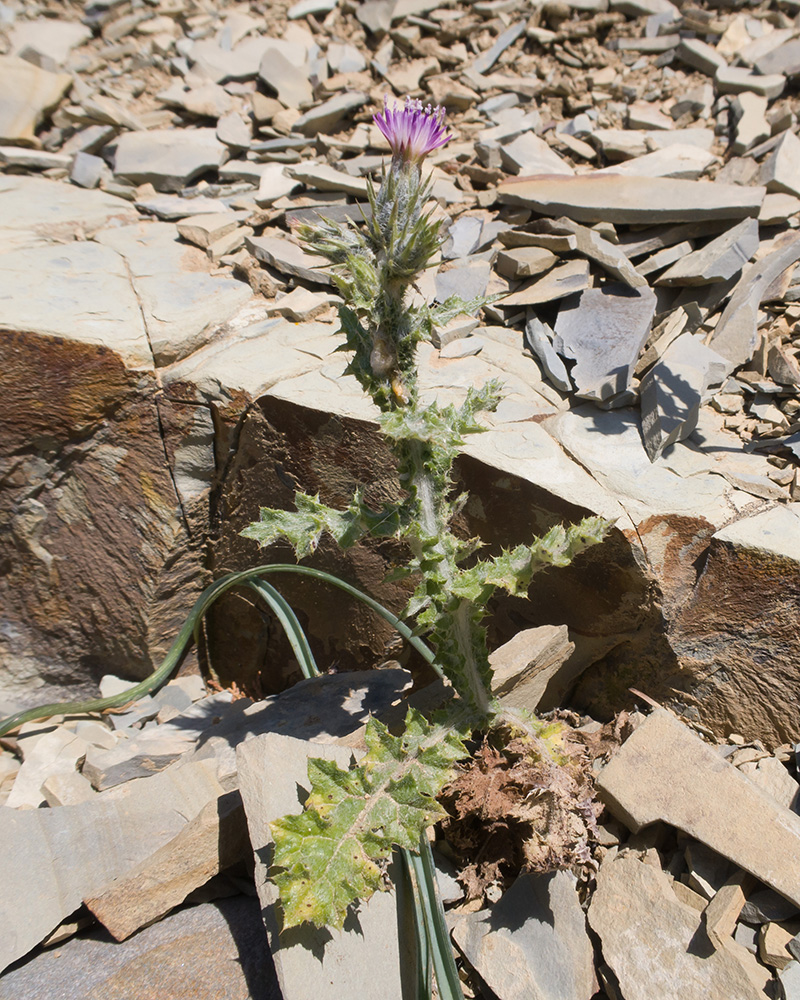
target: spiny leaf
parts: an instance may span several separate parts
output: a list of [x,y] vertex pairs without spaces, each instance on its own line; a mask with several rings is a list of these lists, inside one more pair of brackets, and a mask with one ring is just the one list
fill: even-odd
[[368,751],[357,767],[345,771],[333,762],[319,759],[309,760],[310,793],[302,814],[284,817],[270,824],[275,844],[274,866],[270,874],[280,891],[284,929],[307,921],[318,926],[342,927],[348,906],[357,899],[368,899],[376,889],[382,888],[382,873],[395,845],[417,851],[421,831],[444,815],[435,797],[451,776],[453,764],[467,755],[463,741],[468,733],[453,725],[430,725],[421,714],[409,708],[404,735],[395,738],[383,724],[371,718],[364,733]]
[[241,536],[256,540],[262,548],[283,538],[292,545],[298,558],[305,557],[315,551],[324,532],[330,534],[342,548],[349,548],[367,533],[375,537],[388,537],[397,533],[401,526],[401,507],[397,505],[388,505],[380,511],[374,511],[362,503],[358,492],[346,510],[340,511],[322,504],[318,497],[297,492],[295,496],[296,512],[267,508],[260,508],[260,521],[252,523],[241,532]]
[[525,596],[533,576],[541,570],[551,566],[562,567],[568,565],[582,551],[602,541],[610,529],[612,523],[600,517],[588,517],[577,525],[566,527],[557,524],[545,535],[526,545],[520,545],[510,550],[504,550],[500,556],[479,562],[472,568],[460,571],[452,586],[452,593],[467,600],[485,603],[493,588],[501,588],[516,596]]

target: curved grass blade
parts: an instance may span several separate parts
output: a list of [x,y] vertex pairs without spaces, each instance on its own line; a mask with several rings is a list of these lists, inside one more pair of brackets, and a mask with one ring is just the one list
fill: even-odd
[[309,644],[307,637],[294,611],[285,599],[271,584],[259,579],[249,581],[249,585],[269,606],[282,627],[292,648],[303,675],[307,679],[319,676],[321,672],[318,667]]
[[414,873],[414,878],[425,925],[425,930],[437,984],[439,997],[443,1000],[465,1000],[455,961],[436,880],[434,863],[431,849],[425,830],[420,840],[420,851],[419,855],[409,853],[409,860]]
[[[399,848],[401,862],[400,869],[401,874],[396,886],[398,906],[401,912],[408,910],[405,921],[401,921],[401,928],[406,929],[410,923],[414,928],[417,977],[415,1000],[432,1000],[432,967],[430,950],[421,903],[414,885],[412,859],[413,855],[406,848]],[[401,938],[401,952],[409,948],[403,949],[403,942]]]
[[368,606],[397,630],[442,677],[442,671],[435,662],[434,653],[409,627],[390,611],[366,594],[336,577],[323,571],[293,564],[267,564],[228,574],[205,589],[195,602],[184,624],[161,664],[151,675],[132,688],[113,696],[79,702],[61,702],[47,704],[19,712],[0,720],[0,738],[27,722],[43,719],[60,714],[77,714],[123,707],[160,687],[173,672],[192,638],[196,641],[202,619],[215,600],[234,587],[245,585],[256,578],[274,573],[294,573],[318,579],[338,587]]

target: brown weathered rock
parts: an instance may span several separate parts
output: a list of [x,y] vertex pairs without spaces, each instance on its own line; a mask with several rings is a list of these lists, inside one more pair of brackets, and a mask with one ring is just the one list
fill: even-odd
[[[6,624],[0,670],[5,695],[40,703],[43,694],[30,686],[31,678],[43,673],[55,685],[87,684],[93,673],[111,672],[142,678],[154,669],[178,631],[204,578],[165,454],[155,380],[151,372],[128,370],[114,350],[54,337],[8,331],[0,334],[0,378],[7,417],[0,452],[7,479],[0,503],[9,528],[0,544],[10,570],[0,581]],[[36,453],[36,442],[47,442],[45,453]],[[92,685],[79,689],[94,694]]]
[[113,877],[126,872],[178,833],[209,801],[217,799],[224,792],[216,777],[216,765],[214,760],[192,763],[128,785],[125,789],[99,795],[84,803],[52,809],[0,810],[0,827],[5,850],[0,861],[3,887],[2,922],[6,930],[0,943],[0,970],[24,955],[79,906],[84,897],[94,894]]
[[122,941],[141,928],[159,919],[186,899],[190,892],[206,883],[212,876],[245,858],[250,848],[244,811],[238,791],[231,791],[208,803],[169,841],[135,867],[115,878],[105,887],[84,899],[86,905],[117,941]]
[[500,697],[504,705],[535,710],[550,681],[574,651],[575,647],[568,639],[568,629],[564,626],[542,626],[536,629],[523,630],[490,655],[490,662],[494,671],[492,688],[494,694]]

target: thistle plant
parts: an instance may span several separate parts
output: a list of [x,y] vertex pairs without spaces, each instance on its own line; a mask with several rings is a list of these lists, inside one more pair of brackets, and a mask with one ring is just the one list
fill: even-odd
[[366,727],[367,754],[349,772],[324,759],[309,761],[310,793],[302,813],[271,823],[275,846],[272,876],[281,894],[284,928],[304,922],[341,927],[349,904],[385,887],[383,874],[395,846],[416,852],[425,829],[444,815],[436,797],[452,774],[455,763],[468,755],[465,741],[475,732],[502,728],[531,741],[558,766],[539,722],[531,715],[503,710],[493,695],[484,620],[489,599],[498,588],[524,597],[534,574],[550,566],[565,566],[580,552],[602,540],[609,526],[600,518],[588,518],[574,527],[556,526],[544,536],[486,559],[479,556],[481,542],[455,535],[451,523],[467,498],[454,493],[453,464],[466,435],[480,432],[479,413],[496,408],[501,388],[495,381],[468,391],[460,407],[421,401],[415,356],[418,343],[429,340],[435,327],[464,311],[476,311],[484,300],[465,301],[454,297],[438,305],[408,301],[417,276],[430,264],[440,244],[439,225],[429,208],[430,182],[421,176],[424,157],[450,140],[443,111],[408,99],[403,107],[385,107],[373,119],[391,146],[392,158],[377,191],[369,187],[369,213],[362,226],[322,220],[319,225],[302,227],[299,235],[313,251],[328,258],[344,302],[339,311],[345,350],[351,354],[347,367],[376,405],[381,430],[396,460],[403,498],[373,510],[358,492],[345,510],[330,509],[318,497],[297,492],[294,512],[264,508],[243,534],[265,547],[278,539],[288,539],[299,559],[312,553],[326,532],[345,550],[365,537],[397,537],[408,545],[409,561],[392,576],[407,578],[414,588],[403,616],[433,649],[436,667],[456,692],[448,707],[429,719],[410,709],[403,733],[395,737],[375,718]]

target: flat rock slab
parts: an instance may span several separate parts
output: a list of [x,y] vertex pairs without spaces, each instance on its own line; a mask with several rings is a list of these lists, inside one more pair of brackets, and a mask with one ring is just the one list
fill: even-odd
[[96,239],[119,254],[128,272],[143,314],[149,340],[157,365],[169,364],[197,350],[253,296],[249,286],[230,277],[210,273],[213,266],[203,252],[182,242],[176,227],[168,223],[141,222],[136,225],[106,229],[97,234]]
[[271,959],[256,899],[239,895],[176,911],[121,944],[112,940],[102,928],[96,928],[35,955],[0,978],[0,1000],[42,1000],[43,996],[67,1000],[209,1000],[282,1000]]
[[593,223],[603,221],[615,223],[642,224],[720,219],[739,219],[758,215],[765,192],[764,188],[674,179],[638,177],[621,177],[608,174],[571,177],[546,177],[506,182],[498,186],[498,197],[502,203],[529,207],[545,215],[564,215],[576,221]]
[[668,876],[658,868],[640,861],[635,855],[628,854],[603,863],[597,875],[597,887],[589,909],[589,922],[600,938],[604,958],[616,975],[625,1000],[654,1000],[658,997],[680,997],[684,1000],[763,1000],[764,994],[753,985],[740,961],[727,950],[714,950],[704,939],[701,914],[678,899],[671,887]]
[[327,259],[317,255],[309,254],[296,244],[287,239],[269,236],[246,238],[245,243],[247,248],[255,257],[282,272],[312,283],[327,285],[332,283],[329,273],[321,268],[329,266]]
[[657,279],[656,284],[662,285],[700,285],[725,281],[738,274],[755,253],[759,245],[759,225],[756,219],[748,218],[733,227],[727,232],[709,242],[706,246],[683,257]]
[[138,131],[122,133],[115,142],[113,165],[115,175],[136,185],[150,183],[159,191],[173,192],[181,190],[184,186],[207,171],[216,169],[224,163],[229,155],[227,147],[217,139],[215,129],[211,128]]
[[596,989],[593,948],[589,938],[573,875],[564,871],[543,874],[522,874],[492,909],[468,915],[454,926],[453,936],[459,948],[495,994],[505,1000],[590,1000]]
[[800,235],[792,234],[778,247],[746,268],[715,328],[709,343],[712,348],[730,361],[737,367],[752,357],[758,338],[758,314],[759,306],[770,285],[785,270],[800,259]]
[[272,855],[272,839],[268,823],[284,815],[299,812],[308,785],[307,761],[312,756],[335,761],[341,767],[349,767],[352,751],[341,746],[314,743],[272,733],[247,741],[236,751],[239,781],[255,858],[255,878],[278,980],[286,1000],[323,1000],[354,996],[367,1000],[380,1000],[403,996],[403,976],[413,973],[413,961],[400,954],[397,929],[396,899],[393,892],[378,892],[352,912],[341,932],[301,925],[280,936],[277,888],[266,878]]
[[689,436],[696,427],[700,406],[705,401],[708,390],[712,385],[720,385],[733,368],[729,361],[702,343],[702,338],[685,332],[669,345],[663,356],[643,378],[640,384],[643,438],[649,455],[653,461],[669,446]]
[[11,56],[2,56],[0,60],[0,141],[11,141],[29,145],[40,145],[33,132],[46,113],[56,107],[72,83],[72,78],[69,74],[49,72],[36,66],[29,61]]
[[667,711],[658,708],[640,725],[596,778],[597,786],[611,813],[634,832],[660,820],[694,837],[800,906],[800,817],[777,802]]
[[574,643],[570,642],[567,626],[544,625],[537,628],[521,630],[515,637],[490,653],[489,661],[493,669],[492,692],[501,699],[504,706],[535,711],[551,679],[556,675],[575,649]]
[[[36,246],[0,255],[0,297],[3,303],[3,325],[12,330],[59,337],[112,350],[131,368],[153,368],[153,356],[139,305],[124,259],[114,249],[91,242],[73,242],[68,244]],[[168,281],[166,273],[161,280]]]
[[322,744],[335,742],[346,737],[366,723],[370,715],[381,715],[400,701],[401,693],[412,685],[410,674],[401,668],[388,668],[380,671],[331,673],[299,682],[286,691],[251,705],[245,705],[243,699],[235,702],[226,716],[202,737],[193,755],[199,760],[212,752],[216,755],[221,775],[234,775],[236,771],[236,749],[247,740],[267,734],[274,734]]
[[117,877],[99,892],[86,897],[84,902],[117,941],[122,941],[141,928],[154,922],[182,903],[192,891],[206,885],[211,878],[245,858],[250,848],[244,811],[238,791],[231,791],[206,804],[185,826],[178,834],[133,869]]
[[68,242],[89,234],[112,221],[123,223],[137,221],[138,214],[129,202],[101,191],[87,190],[61,182],[35,177],[9,175],[0,177],[0,255],[23,247],[39,245],[51,241]]
[[649,334],[656,303],[655,295],[648,289],[633,289],[623,284],[610,284],[600,288],[589,289],[562,304],[555,326],[554,348],[562,357],[577,361],[571,373],[579,397],[605,402],[628,391],[639,352]]
[[504,307],[535,305],[557,300],[588,288],[590,280],[589,262],[582,260],[568,260],[552,269],[543,276],[534,278],[523,285],[499,302]]
[[224,794],[216,776],[216,761],[193,762],[103,794],[79,805],[27,810],[0,809],[0,839],[5,847],[0,858],[0,883],[3,887],[0,915],[4,932],[0,940],[0,971],[29,951],[76,909],[85,897],[99,891],[114,877],[126,872],[174,836],[210,801]]

